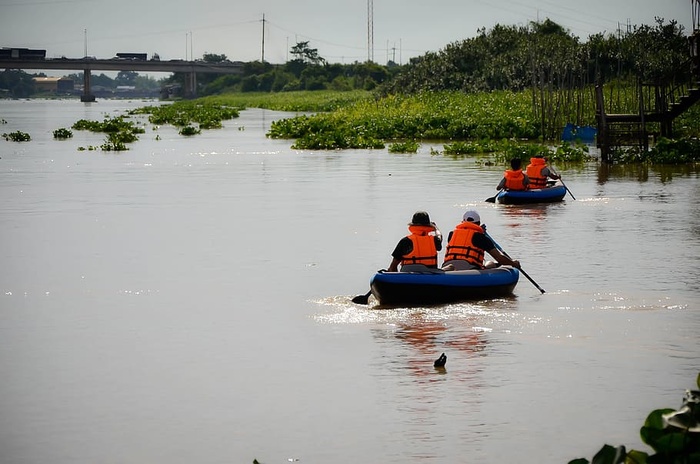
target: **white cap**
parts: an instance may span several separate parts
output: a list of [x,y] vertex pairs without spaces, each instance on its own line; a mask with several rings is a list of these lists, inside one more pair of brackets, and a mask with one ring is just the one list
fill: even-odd
[[480,217],[478,213],[473,210],[469,210],[464,213],[463,217],[463,221],[472,222],[480,222]]

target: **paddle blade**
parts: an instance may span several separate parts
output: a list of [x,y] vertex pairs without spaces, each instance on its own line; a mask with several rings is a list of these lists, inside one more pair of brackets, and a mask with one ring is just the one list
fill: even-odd
[[577,200],[576,199],[572,193],[568,188],[569,187],[565,187],[567,186],[563,184],[563,182],[562,181],[562,185],[564,185],[564,186],[566,190],[572,198],[573,200]]
[[498,190],[497,194],[492,197],[486,199],[485,202],[495,203],[496,201],[496,199],[501,192],[502,190],[503,189],[499,190]]
[[371,294],[371,291],[364,295],[358,295],[354,297],[351,301],[356,304],[367,305]]

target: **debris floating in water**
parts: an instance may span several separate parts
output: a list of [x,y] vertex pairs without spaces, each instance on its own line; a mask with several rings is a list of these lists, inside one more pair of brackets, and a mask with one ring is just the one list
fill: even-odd
[[446,363],[447,359],[445,353],[442,353],[438,359],[434,361],[434,367],[439,368],[444,367]]

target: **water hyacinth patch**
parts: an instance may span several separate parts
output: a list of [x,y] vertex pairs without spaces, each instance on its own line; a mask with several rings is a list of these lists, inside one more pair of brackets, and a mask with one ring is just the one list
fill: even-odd
[[3,133],[2,136],[6,141],[23,142],[27,142],[31,140],[31,136],[27,133],[20,131],[17,131],[9,133]]
[[193,126],[190,125],[186,125],[188,126],[183,127],[179,130],[179,134],[185,136],[191,136],[196,135],[201,133],[201,130]]
[[73,132],[69,129],[64,128],[60,128],[53,131],[53,137],[56,139],[65,139],[73,137]]
[[417,142],[412,140],[411,141],[397,142],[390,144],[388,150],[391,153],[416,153],[421,145]]
[[192,123],[197,123],[201,129],[215,129],[223,127],[222,121],[239,117],[239,109],[228,105],[220,104],[214,102],[200,101],[188,101],[186,102],[177,102],[169,105],[153,106],[139,108],[130,112],[132,114],[148,114],[148,119],[150,123],[157,125],[169,124],[178,127],[183,128],[192,125]]
[[128,149],[126,144],[134,142],[139,139],[137,134],[145,133],[145,129],[136,125],[134,122],[126,120],[125,115],[112,118],[105,118],[102,122],[86,120],[82,119],[73,124],[72,128],[76,130],[88,130],[94,132],[103,132],[107,134],[105,142],[101,145],[101,149],[105,151],[122,151]]
[[[532,139],[538,136],[538,130],[531,113],[531,107],[526,95],[503,91],[472,95],[455,92],[424,93],[411,96],[392,95],[373,100],[361,100],[334,112],[314,115],[303,115],[273,122],[268,135],[273,138],[297,138],[296,146],[311,148],[317,139],[327,139],[328,132],[336,134],[331,139],[344,140],[353,140],[359,132],[366,138],[387,141],[402,139],[423,140],[455,140],[517,138]],[[340,145],[331,148],[346,148]],[[362,148],[356,145],[347,148]]]

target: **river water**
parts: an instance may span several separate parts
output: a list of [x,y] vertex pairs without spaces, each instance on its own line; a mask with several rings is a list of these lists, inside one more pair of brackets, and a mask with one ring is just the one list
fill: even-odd
[[[573,195],[560,204],[533,207],[487,204],[504,168],[478,165],[476,159],[430,155],[442,145],[423,144],[417,154],[389,154],[386,150],[294,151],[290,141],[265,138],[270,122],[293,114],[251,109],[219,129],[186,139],[170,127],[151,127],[125,152],[80,151],[77,147],[100,146],[105,136],[75,131],[73,139],[55,141],[51,133],[80,119],[98,120],[155,102],[104,100],[89,104],[72,101],[0,101],[0,132],[25,131],[33,138],[24,144],[0,140],[0,458],[6,464],[240,463],[330,463],[565,462],[578,457],[591,458],[605,443],[652,452],[639,438],[639,430],[651,409],[680,406],[685,388],[692,388],[700,368],[700,189],[698,168],[602,167],[597,163],[557,167]],[[491,235],[547,293],[542,294],[522,276],[512,298],[425,308],[381,309],[351,304],[352,296],[366,293],[372,273],[389,265],[392,250],[415,210],[427,210],[446,236],[467,208],[477,208]],[[435,370],[432,363],[443,352],[449,357],[444,371]]]

